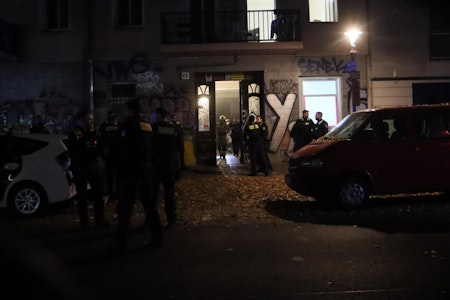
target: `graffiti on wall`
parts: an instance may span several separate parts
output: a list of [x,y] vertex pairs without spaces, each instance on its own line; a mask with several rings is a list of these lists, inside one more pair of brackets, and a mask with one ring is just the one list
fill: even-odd
[[290,117],[292,113],[297,96],[298,90],[298,82],[291,79],[279,80],[271,79],[266,86],[266,94],[265,98],[266,104],[265,114],[266,122],[269,128],[271,139],[269,151],[272,152],[281,152],[289,150],[290,138],[288,128],[289,127]]
[[66,134],[70,129],[73,118],[77,112],[78,108],[75,104],[71,104],[67,101],[58,102],[52,101],[45,101],[45,99],[40,99],[38,100],[24,100],[11,102],[11,101],[4,102],[0,104],[0,128],[3,130],[7,130],[11,129],[17,132],[28,132],[31,127],[36,116],[40,116],[43,118],[45,127],[52,133],[59,134]]
[[133,77],[136,79],[137,83],[136,88],[139,89],[153,90],[153,89],[160,93],[163,91],[163,85],[164,84],[160,83],[159,75],[151,71],[145,71],[147,72],[137,74],[133,74]]
[[151,91],[153,92],[162,93],[164,87],[160,80],[160,74],[162,71],[160,67],[153,66],[152,64],[145,55],[136,54],[129,61],[108,61],[105,66],[101,66],[98,62],[94,67],[95,73],[109,81],[121,82],[131,80],[133,77],[136,82],[136,88],[147,92]]
[[272,125],[272,135],[270,147],[270,152],[275,152],[279,149],[284,137],[286,133],[286,129],[288,126],[290,116],[297,96],[295,94],[289,93],[283,101],[280,100],[277,95],[273,94],[267,94],[266,97],[267,103],[270,107],[270,109],[274,112],[275,116],[270,117],[270,123],[274,124]]
[[324,74],[322,73],[328,74],[332,73],[339,74],[345,71],[345,66],[346,68],[347,62],[343,58],[331,57],[332,58],[325,57],[320,58],[300,58],[297,63],[297,65],[300,75]]
[[182,126],[183,130],[188,131],[193,130],[195,125],[195,120],[194,116],[191,111],[191,101],[187,98],[183,96],[165,96],[159,97],[155,96],[150,98],[143,96],[138,97],[144,114],[146,115],[147,119],[153,122],[154,120],[154,111],[158,108],[162,107],[171,115],[175,115],[180,122]]
[[[271,138],[270,151],[283,153],[292,150],[293,143],[289,133],[296,120],[290,120],[298,92],[298,81],[287,79],[285,80],[271,80],[267,86],[266,102],[269,109],[266,109],[266,121],[271,129]],[[330,75],[339,75],[348,71],[346,67],[348,63],[344,57],[303,57],[298,59],[297,63],[297,67],[300,75],[321,75],[325,74]]]

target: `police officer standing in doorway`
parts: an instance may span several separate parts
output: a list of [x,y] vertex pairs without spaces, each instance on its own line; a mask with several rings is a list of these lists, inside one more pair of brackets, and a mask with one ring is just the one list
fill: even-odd
[[251,172],[248,176],[256,176],[257,169],[257,165],[260,164],[261,171],[265,172],[265,175],[268,176],[270,172],[266,162],[265,157],[264,140],[262,132],[259,126],[255,121],[255,117],[252,115],[250,115],[247,123],[244,129],[243,137],[249,147],[251,164]]
[[293,150],[294,152],[309,143],[313,140],[313,130],[315,126],[313,120],[309,116],[309,110],[303,110],[302,117],[298,119],[292,128],[290,135],[294,141],[294,146]]
[[152,169],[151,153],[152,151],[152,126],[147,121],[140,119],[140,105],[138,101],[133,100],[126,103],[126,119],[124,123],[121,135],[120,185],[119,192],[120,194],[117,207],[118,219],[114,243],[114,250],[119,254],[124,253],[133,206],[135,201],[136,193],[144,208],[146,224],[150,227],[151,239],[146,245],[147,249],[162,246],[163,240],[163,235],[158,211],[156,207],[155,200],[152,196],[152,187],[151,183]]
[[[88,226],[88,197],[93,201],[96,227],[106,227],[109,225],[104,218],[104,207],[102,187],[102,168],[100,160],[100,151],[98,143],[99,137],[94,127],[94,118],[92,113],[87,109],[82,109],[76,116],[73,130],[68,134],[68,151],[71,158],[71,168],[74,178],[74,182],[77,190],[76,201],[80,222],[81,228],[86,229]],[[88,182],[91,188],[88,194]]]
[[167,220],[166,228],[169,228],[177,224],[177,220],[175,196],[175,177],[177,157],[177,140],[176,127],[168,121],[169,115],[167,111],[161,107],[156,109],[154,113],[153,132],[153,141],[152,156],[154,168],[153,179],[153,195],[155,202],[158,197],[160,185],[162,184],[164,192],[164,208]]
[[273,170],[273,168],[268,155],[269,151],[270,143],[269,131],[267,126],[265,122],[263,120],[261,115],[256,116],[256,122],[258,125],[262,133],[264,147],[265,153],[264,151],[264,156],[265,164],[267,168],[267,170],[263,170],[261,169],[262,167],[260,163],[260,170],[258,171],[271,173]]

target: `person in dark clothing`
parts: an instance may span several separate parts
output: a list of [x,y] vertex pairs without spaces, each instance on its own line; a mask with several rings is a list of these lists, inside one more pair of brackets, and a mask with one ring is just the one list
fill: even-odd
[[120,128],[117,114],[114,112],[108,112],[108,118],[100,125],[99,130],[100,138],[101,136],[100,145],[102,150],[102,154],[105,164],[106,186],[106,191],[109,200],[116,200],[118,195],[118,176],[120,153]]
[[309,143],[313,140],[313,133],[314,125],[313,121],[309,117],[309,111],[305,109],[302,113],[302,117],[298,119],[291,130],[290,135],[294,141],[294,146],[293,150],[294,152]]
[[143,206],[146,223],[150,228],[151,235],[151,239],[146,245],[147,249],[162,246],[163,240],[163,234],[159,214],[152,193],[151,177],[152,175],[152,162],[151,158],[152,148],[152,126],[147,122],[140,118],[140,107],[139,102],[132,100],[126,103],[126,118],[121,131],[121,144],[120,177],[119,198],[117,206],[118,219],[114,242],[114,249],[119,254],[123,253],[125,249],[133,206],[136,199],[136,193]]
[[[68,135],[67,145],[69,154],[71,158],[71,169],[77,192],[75,197],[80,221],[81,228],[88,228],[88,197],[92,200],[94,205],[95,223],[97,227],[105,227],[109,225],[104,218],[104,207],[102,187],[102,169],[100,159],[100,150],[98,146],[99,137],[94,127],[94,121],[93,114],[86,109],[82,109],[76,117],[74,128]],[[91,188],[88,192],[88,182]]]
[[266,176],[270,174],[268,166],[266,164],[266,160],[264,159],[265,153],[263,136],[258,124],[255,121],[255,116],[251,115],[248,120],[243,132],[243,138],[246,142],[249,147],[250,154],[251,168],[251,172],[248,176],[256,176],[258,162],[262,163],[261,164],[260,169],[264,171]]
[[175,175],[177,158],[176,129],[168,120],[169,115],[163,108],[159,108],[154,111],[153,136],[153,140],[152,157],[154,166],[153,181],[153,196],[156,201],[158,197],[160,185],[162,184],[164,192],[164,208],[167,220],[166,229],[176,225],[177,220],[175,196]]
[[234,119],[231,125],[231,135],[232,143],[233,153],[235,156],[239,156],[239,154],[242,142],[242,126],[240,122],[236,119]]
[[[271,173],[273,170],[273,168],[268,155],[269,151],[270,143],[269,131],[267,126],[260,115],[259,114],[256,118],[256,123],[258,124],[262,134],[264,147],[265,152],[264,155],[265,164],[259,164],[260,166],[260,172],[266,172]],[[265,170],[261,169],[261,165],[262,166],[266,165],[267,170]]]
[[185,153],[184,144],[184,133],[180,122],[177,118],[177,114],[172,114],[171,117],[171,124],[175,127],[176,131],[176,148],[177,152],[176,159],[177,157],[176,166],[176,172],[175,176],[176,180],[179,180],[181,176],[181,170],[185,170],[186,168],[184,158],[184,151]]
[[43,119],[41,115],[37,115],[35,118],[35,120],[34,124],[30,129],[30,133],[49,133],[49,130],[45,127]]
[[313,135],[314,139],[318,139],[320,137],[325,135],[328,131],[328,123],[324,120],[322,118],[322,112],[316,112],[315,118],[317,122],[316,123],[314,129]]

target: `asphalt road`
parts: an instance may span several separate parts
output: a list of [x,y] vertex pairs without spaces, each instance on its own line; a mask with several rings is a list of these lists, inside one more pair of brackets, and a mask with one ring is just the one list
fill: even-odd
[[[51,282],[57,279],[56,283],[48,282],[50,288],[71,282],[66,288],[67,295],[73,295],[73,290],[87,298],[98,299],[382,299],[449,299],[450,269],[450,236],[449,232],[429,233],[387,233],[368,228],[352,226],[310,224],[286,221],[275,226],[270,224],[242,224],[234,226],[211,225],[194,228],[177,227],[166,231],[164,247],[149,251],[142,247],[147,238],[148,233],[135,233],[131,236],[126,255],[113,258],[106,253],[112,229],[92,231],[88,234],[75,232],[68,237],[55,234],[40,239],[38,243],[16,239],[27,257],[33,252],[33,267],[38,261],[41,265],[37,272],[50,273]],[[10,287],[18,281],[11,276],[2,289]],[[17,277],[23,280],[23,276],[18,273]]]
[[[356,212],[322,209],[311,202],[281,200],[265,203],[267,212],[278,218],[278,222],[240,223],[224,225],[179,226],[165,231],[165,242],[162,248],[148,250],[143,247],[149,236],[149,232],[133,232],[130,236],[125,255],[117,257],[109,255],[108,251],[114,228],[82,230],[57,228],[43,224],[41,228],[52,228],[50,232],[36,228],[34,235],[18,231],[19,226],[10,221],[0,223],[0,287],[3,299],[41,298],[46,299],[240,299],[450,299],[450,234],[449,201],[445,197],[432,195],[409,199],[379,201],[371,207]],[[15,229],[15,233],[8,229],[8,224]],[[38,218],[33,224],[40,227]]]

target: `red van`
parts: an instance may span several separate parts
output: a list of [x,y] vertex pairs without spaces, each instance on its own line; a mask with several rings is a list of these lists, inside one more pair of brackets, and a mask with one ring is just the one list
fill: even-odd
[[357,208],[367,203],[371,194],[394,194],[445,191],[450,191],[450,105],[425,105],[369,109],[353,113],[347,116],[325,136],[294,152],[289,161],[289,173],[285,175],[285,183],[292,189],[302,194],[311,196],[322,202],[333,202],[348,208]]

